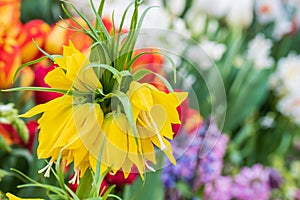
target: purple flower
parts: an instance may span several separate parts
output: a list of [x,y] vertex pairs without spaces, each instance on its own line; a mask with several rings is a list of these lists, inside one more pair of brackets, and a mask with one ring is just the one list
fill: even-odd
[[265,200],[269,199],[270,195],[271,188],[269,182],[269,169],[264,169],[262,165],[258,164],[257,164],[252,167],[253,168],[245,167],[240,171],[240,173],[235,176],[232,192],[234,197],[239,200]]
[[232,188],[232,181],[231,177],[223,176],[221,176],[212,182],[208,183],[205,185],[204,194],[204,200],[228,200],[232,199],[232,192],[231,194]]
[[166,188],[170,188],[175,187],[176,181],[183,181],[187,184],[192,188],[196,190],[202,185],[212,181],[219,176],[220,176],[223,165],[223,159],[226,149],[228,138],[227,136],[222,134],[212,118],[208,123],[204,124],[199,130],[192,134],[182,132],[174,139],[172,144],[175,157],[178,158],[176,166],[172,165],[169,165],[162,170],[162,174],[161,178]]
[[269,184],[272,189],[275,189],[280,188],[281,185],[283,181],[283,179],[279,172],[278,171],[274,169],[270,169],[269,172]]
[[295,193],[295,200],[300,200],[300,189],[298,189]]

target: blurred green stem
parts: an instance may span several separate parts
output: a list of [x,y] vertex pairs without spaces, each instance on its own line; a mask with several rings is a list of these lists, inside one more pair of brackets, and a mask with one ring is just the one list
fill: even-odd
[[224,63],[222,67],[221,66],[221,71],[223,75],[224,81],[226,83],[231,73],[234,61],[235,58],[239,51],[242,44],[242,30],[233,30],[229,37],[229,42],[227,46],[229,48],[225,57]]
[[231,87],[229,91],[229,96],[233,96],[237,95],[246,79],[249,75],[251,72],[252,67],[253,67],[252,63],[248,62],[246,62],[241,68],[237,74]]

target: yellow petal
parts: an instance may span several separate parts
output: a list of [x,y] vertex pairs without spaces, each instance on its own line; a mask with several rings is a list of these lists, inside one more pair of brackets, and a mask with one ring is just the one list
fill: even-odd
[[134,85],[137,83],[133,81],[131,84],[130,90],[129,97],[132,104],[139,109],[142,110],[149,112],[152,106],[153,106],[153,102],[151,93],[149,89],[141,84],[139,85]]
[[45,83],[52,87],[53,88],[57,88],[67,90],[71,89],[72,85],[73,84],[71,80],[67,79],[67,78],[63,69],[64,68],[58,67],[48,73],[45,77]]
[[20,198],[10,193],[6,193],[6,195],[9,199],[10,200],[42,200],[44,199],[36,198]]
[[[167,156],[170,161],[175,165],[176,165],[176,161],[173,155],[173,152],[172,147],[169,141],[164,138],[162,138],[163,142],[164,143],[166,147],[163,151]],[[161,148],[161,146],[159,140],[157,136],[153,136],[151,139],[151,140],[157,147]]]
[[163,92],[157,91],[153,91],[153,90],[151,91],[153,98],[154,105],[155,104],[159,104],[164,107],[167,113],[168,118],[170,119],[171,123],[180,124],[180,121],[178,113],[176,109],[180,104],[183,99],[187,97],[187,93],[177,93],[175,92],[167,94]]
[[67,96],[63,96],[52,100],[44,104],[41,104],[34,107],[25,113],[20,115],[19,116],[19,117],[26,118],[31,117],[40,113],[53,109],[53,107],[57,107],[57,105],[63,104],[65,99],[69,97]]
[[107,118],[104,120],[103,129],[107,137],[107,140],[105,141],[105,145],[107,149],[108,159],[108,165],[111,166],[113,171],[116,171],[120,169],[126,158],[127,154],[127,137],[126,130],[123,129],[122,124],[126,124],[127,119],[125,115],[121,114],[111,117]]

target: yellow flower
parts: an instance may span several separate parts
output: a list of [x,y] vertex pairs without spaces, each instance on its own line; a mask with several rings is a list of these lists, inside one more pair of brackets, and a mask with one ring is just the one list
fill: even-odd
[[7,196],[9,200],[41,200],[43,199],[37,198],[20,198],[10,193],[6,193],[6,197]]
[[[175,165],[176,162],[172,154],[172,148],[169,141],[173,139],[172,124],[180,124],[180,120],[176,109],[187,97],[187,93],[183,92],[172,92],[168,93],[162,92],[150,84],[142,84],[135,81],[131,82],[129,90],[126,94],[130,101],[132,108],[133,122],[137,127],[132,127],[132,120],[121,111],[122,107],[113,105],[109,109],[101,107],[96,96],[93,96],[96,90],[101,89],[102,87],[93,69],[85,67],[89,64],[86,57],[76,49],[71,43],[69,47],[64,47],[63,57],[54,59],[59,66],[45,76],[45,82],[53,88],[68,90],[70,95],[66,94],[62,96],[44,104],[38,105],[23,115],[23,117],[30,117],[40,113],[43,113],[38,121],[40,130],[39,137],[39,144],[37,152],[39,158],[51,158],[49,164],[39,172],[45,172],[45,176],[49,176],[50,170],[50,166],[56,161],[61,153],[62,160],[69,164],[74,161],[75,176],[70,182],[74,183],[79,181],[79,177],[84,175],[85,171],[90,168],[95,171],[98,159],[101,163],[101,174],[109,167],[114,174],[121,169],[127,177],[135,164],[142,177],[146,169],[152,169],[147,162],[156,163],[155,152],[155,147],[161,149]],[[103,113],[104,108],[108,113]]]
[[[155,147],[157,147],[165,153],[173,164],[177,164],[172,153],[172,147],[169,141],[173,139],[172,124],[180,124],[180,121],[178,113],[176,109],[187,97],[187,92],[172,92],[168,94],[159,90],[150,84],[143,84],[133,81],[127,94],[129,96],[132,107],[134,122],[136,123],[137,131],[136,137],[128,123],[129,122],[124,123],[126,118],[124,115],[120,115],[109,121],[108,122],[104,121],[104,128],[106,123],[113,123],[114,121],[119,121],[118,125],[110,125],[110,129],[106,130],[109,142],[113,143],[119,150],[114,152],[119,155],[119,159],[120,163],[115,163],[116,169],[122,166],[123,172],[127,175],[132,164],[135,164],[141,174],[144,172],[146,167],[150,168],[147,163],[148,160],[156,164],[155,151]],[[128,153],[127,157],[125,153],[121,153],[125,148]],[[123,166],[121,163],[124,161]],[[111,164],[113,163],[109,162],[107,163]]]
[[[45,176],[49,176],[51,164],[58,159],[60,152],[63,160],[69,164],[74,161],[75,175],[71,182],[79,181],[79,175],[83,176],[87,168],[91,166],[91,162],[95,163],[95,159],[90,153],[86,145],[96,140],[99,134],[103,120],[103,113],[99,105],[94,103],[91,99],[93,92],[98,88],[102,87],[92,68],[85,68],[89,63],[86,57],[81,53],[70,42],[70,46],[65,46],[63,56],[55,59],[55,61],[58,67],[48,73],[44,81],[53,88],[68,90],[74,95],[65,95],[43,104],[37,105],[26,113],[20,117],[30,117],[40,113],[43,113],[38,121],[40,131],[38,140],[39,142],[37,153],[39,158],[51,158],[48,166],[38,172],[45,172]],[[79,96],[74,93],[79,91],[85,94]]]
[[[178,113],[176,109],[187,97],[187,92],[172,92],[168,94],[160,91],[156,88],[149,84],[143,84],[133,81],[127,94],[130,100],[132,108],[134,121],[136,125],[137,131],[136,135],[135,135],[132,127],[131,127],[127,116],[119,112],[111,113],[106,116],[103,123],[103,131],[105,134],[105,139],[101,161],[102,166],[110,167],[114,174],[121,168],[126,178],[132,169],[133,165],[135,165],[142,177],[147,167],[152,170],[154,169],[146,163],[149,161],[156,163],[155,150],[155,146],[164,151],[164,152],[174,165],[176,162],[172,153],[172,147],[169,141],[173,139],[172,124],[180,124],[180,121]],[[99,148],[95,153],[100,152]]]

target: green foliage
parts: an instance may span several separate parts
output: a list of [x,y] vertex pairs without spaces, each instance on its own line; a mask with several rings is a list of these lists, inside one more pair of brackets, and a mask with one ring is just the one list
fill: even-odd
[[22,22],[26,22],[31,20],[34,19],[41,19],[47,22],[47,23],[51,24],[59,20],[59,16],[64,16],[64,14],[62,11],[61,6],[61,2],[58,0],[41,0],[43,1],[37,0],[22,0],[21,3],[21,16]]

